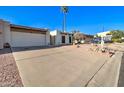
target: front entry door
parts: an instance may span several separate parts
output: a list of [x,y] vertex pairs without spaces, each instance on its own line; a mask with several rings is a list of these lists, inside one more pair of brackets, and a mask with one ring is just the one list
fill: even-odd
[[69,38],[69,43],[72,43],[71,36]]
[[62,36],[62,43],[65,43],[65,36]]

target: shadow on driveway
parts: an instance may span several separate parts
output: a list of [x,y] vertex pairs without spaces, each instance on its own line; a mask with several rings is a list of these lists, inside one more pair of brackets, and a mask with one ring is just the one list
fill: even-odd
[[13,52],[28,51],[33,50],[46,49],[59,47],[66,46],[70,46],[72,44],[67,44],[69,45],[60,45],[56,46],[52,45],[48,46],[38,46],[26,47],[13,47],[11,48]]

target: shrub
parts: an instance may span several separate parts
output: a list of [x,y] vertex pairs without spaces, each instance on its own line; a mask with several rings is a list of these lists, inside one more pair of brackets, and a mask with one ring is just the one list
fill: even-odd
[[122,43],[122,40],[118,38],[116,39],[113,38],[112,41],[115,42]]

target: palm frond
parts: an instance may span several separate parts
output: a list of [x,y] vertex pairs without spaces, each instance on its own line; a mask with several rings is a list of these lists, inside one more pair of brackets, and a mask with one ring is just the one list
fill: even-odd
[[68,7],[66,6],[61,6],[61,9],[63,13],[68,13]]

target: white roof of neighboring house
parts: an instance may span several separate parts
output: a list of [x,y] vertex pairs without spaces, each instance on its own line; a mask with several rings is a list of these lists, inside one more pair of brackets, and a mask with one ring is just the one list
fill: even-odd
[[57,31],[59,30],[52,30],[54,31],[50,31],[50,35],[54,36],[57,35]]
[[98,36],[106,36],[106,34],[110,33],[110,31],[107,31],[103,32],[97,33]]

